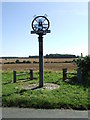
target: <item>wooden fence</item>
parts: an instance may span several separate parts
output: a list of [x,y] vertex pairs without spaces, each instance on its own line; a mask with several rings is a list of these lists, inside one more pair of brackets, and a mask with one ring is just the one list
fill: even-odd
[[[29,73],[24,73],[16,74],[16,71],[14,69],[13,74],[13,83],[16,83],[16,78],[17,76],[21,76],[29,74],[30,76],[30,80],[33,80],[33,69],[30,69]],[[73,72],[67,72],[67,68],[63,68],[63,80],[64,82],[67,78],[67,74],[74,74],[75,76],[75,73]],[[77,69],[77,76],[78,82],[82,82],[82,73],[80,69]]]
[[30,80],[33,80],[33,69],[29,69],[31,70],[27,73],[23,73],[17,74],[15,70],[13,72],[13,83],[16,83],[16,77],[19,76],[28,75],[29,74],[30,76]]
[[[63,80],[64,82],[67,78],[67,74],[76,74],[73,72],[67,72],[67,68],[63,68]],[[80,69],[77,69],[77,76],[78,82],[82,82],[82,73]]]

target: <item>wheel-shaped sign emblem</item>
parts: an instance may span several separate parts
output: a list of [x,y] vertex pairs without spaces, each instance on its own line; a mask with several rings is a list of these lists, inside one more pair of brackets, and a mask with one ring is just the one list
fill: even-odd
[[46,33],[50,33],[52,31],[48,30],[50,25],[49,20],[44,16],[38,16],[34,18],[32,22],[32,27],[33,31],[31,31],[31,34],[35,34],[39,35],[38,39],[39,43],[39,87],[43,87],[44,81],[43,83],[44,78],[44,74],[43,70],[44,72],[43,67],[43,35],[46,35]]
[[50,24],[48,19],[44,16],[37,16],[37,18],[36,16],[32,22],[32,28],[37,34],[41,32],[43,33],[47,31],[49,28]]

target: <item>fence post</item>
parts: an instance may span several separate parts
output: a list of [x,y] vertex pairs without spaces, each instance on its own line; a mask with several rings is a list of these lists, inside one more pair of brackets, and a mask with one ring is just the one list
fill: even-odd
[[16,71],[13,71],[13,83],[16,83]]
[[63,68],[63,81],[67,79],[67,68]]
[[30,69],[30,80],[33,80],[33,69]]
[[77,76],[78,82],[82,82],[82,73],[80,69],[77,69]]

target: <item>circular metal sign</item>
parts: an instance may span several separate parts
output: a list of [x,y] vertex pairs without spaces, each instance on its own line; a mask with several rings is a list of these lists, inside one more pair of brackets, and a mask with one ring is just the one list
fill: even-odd
[[49,28],[50,24],[48,19],[44,16],[37,16],[37,18],[36,16],[32,22],[32,28],[37,34],[46,32]]

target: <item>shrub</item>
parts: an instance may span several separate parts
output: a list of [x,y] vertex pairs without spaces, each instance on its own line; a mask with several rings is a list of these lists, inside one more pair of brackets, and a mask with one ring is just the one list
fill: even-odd
[[90,70],[90,57],[89,56],[85,56],[87,57],[77,59],[76,64],[77,62],[77,65],[81,70],[85,76],[89,74]]
[[26,63],[25,59],[22,63]]
[[25,60],[21,63],[31,63],[31,61],[27,61]]
[[31,63],[31,61],[26,61],[26,63]]
[[20,62],[17,58],[16,63],[20,63]]
[[32,62],[36,64],[36,63],[40,63],[39,62],[35,61]]
[[15,62],[6,62],[3,64],[15,64]]
[[85,80],[85,79],[90,77],[90,56],[85,56],[87,57],[79,58],[75,61],[79,69],[81,69],[82,73],[82,76],[84,80]]
[[[50,63],[50,62],[46,61],[45,63]],[[52,62],[51,63],[52,63]]]

